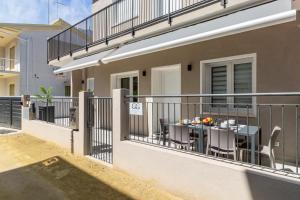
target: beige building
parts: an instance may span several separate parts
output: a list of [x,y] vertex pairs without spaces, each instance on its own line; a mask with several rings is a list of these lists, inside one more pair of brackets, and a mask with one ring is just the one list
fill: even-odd
[[[142,0],[104,1],[98,0],[93,3],[93,15],[87,18],[48,40],[48,63],[59,68],[54,73],[71,72],[71,86],[72,96],[78,96],[79,91],[86,90],[93,91],[96,96],[104,97],[111,96],[113,89],[127,88],[131,95],[165,96],[163,103],[174,105],[174,109],[154,114],[154,110],[165,109],[165,107],[146,107],[148,114],[144,114],[142,121],[150,124],[149,129],[131,123],[131,130],[135,129],[138,135],[145,133],[150,136],[159,132],[159,119],[168,116],[173,123],[181,119],[195,117],[194,113],[205,113],[214,116],[224,116],[243,119],[245,123],[259,124],[262,132],[259,143],[267,144],[274,125],[283,127],[281,142],[282,148],[275,151],[279,159],[298,164],[299,147],[298,130],[298,110],[295,104],[299,104],[299,96],[294,97],[282,96],[278,98],[251,97],[219,97],[199,98],[199,96],[189,98],[181,97],[176,100],[170,96],[182,95],[225,94],[244,94],[287,92],[299,92],[300,81],[299,76],[300,29],[299,6],[299,0],[240,0],[216,1]],[[204,105],[221,104],[229,105],[228,111],[222,107],[205,107]],[[235,114],[237,104],[244,104],[248,105],[240,108],[241,116]],[[294,105],[293,111],[282,108],[280,104]],[[175,104],[180,104],[185,106],[182,111]],[[154,99],[146,99],[145,102],[155,103]],[[196,105],[191,109],[187,105],[192,102]],[[144,120],[151,117],[152,121]],[[269,103],[274,107],[268,108]]]

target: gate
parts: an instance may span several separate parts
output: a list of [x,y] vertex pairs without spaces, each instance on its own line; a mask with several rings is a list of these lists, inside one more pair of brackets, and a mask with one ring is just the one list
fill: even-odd
[[112,98],[92,97],[88,99],[88,122],[89,136],[90,156],[101,160],[108,163],[112,163],[113,140],[112,121]]
[[4,127],[17,129],[21,129],[21,97],[0,97],[0,127]]

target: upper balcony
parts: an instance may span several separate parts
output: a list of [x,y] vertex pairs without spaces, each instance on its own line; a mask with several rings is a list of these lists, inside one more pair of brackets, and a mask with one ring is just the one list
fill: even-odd
[[[208,21],[220,17],[239,11],[243,11],[249,8],[257,7],[271,2],[275,2],[279,0],[118,0],[113,3],[54,36],[48,39],[48,54],[47,60],[51,65],[62,66],[68,61],[68,58],[82,56],[88,52],[94,52],[107,49],[109,47],[116,47],[126,43],[132,40],[136,40],[161,34],[186,26]],[[284,2],[290,4],[291,0]]]
[[18,74],[19,74],[20,70],[17,63],[18,63],[16,59],[0,58],[0,76],[9,77],[14,76]]
[[[199,16],[192,12],[209,13],[218,11],[237,3],[245,2],[249,2],[249,0],[231,0],[232,4],[226,0],[119,0],[102,9],[49,39],[48,40],[48,62],[58,59],[82,50],[87,50],[99,44],[110,45],[111,41],[126,35],[130,35],[131,38],[136,38],[140,36],[139,31],[150,33],[157,32],[161,27],[153,25],[158,25],[163,22],[167,29],[177,26],[174,19],[185,14],[193,14],[185,17],[186,20],[190,20],[198,17]],[[120,44],[125,41],[119,40]],[[252,4],[255,1],[251,0]]]

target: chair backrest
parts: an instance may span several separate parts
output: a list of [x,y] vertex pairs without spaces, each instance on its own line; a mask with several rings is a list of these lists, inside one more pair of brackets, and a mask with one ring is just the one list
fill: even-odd
[[160,131],[162,132],[165,132],[167,128],[167,120],[162,118],[160,118],[160,129],[161,127]]
[[269,139],[269,143],[268,145],[271,151],[275,146],[275,144],[281,131],[281,128],[279,126],[275,126],[273,129],[273,130]]
[[184,144],[188,144],[190,139],[189,130],[189,128],[185,126],[169,125],[169,134],[170,140],[174,141],[178,143]]
[[211,147],[213,147],[224,150],[229,151],[234,151],[235,149],[235,135],[233,131],[231,130],[224,129],[220,129],[212,127],[213,128],[208,129],[208,140],[207,144]]
[[270,165],[272,169],[273,168],[276,169],[276,161],[274,152],[275,144],[281,131],[281,128],[279,126],[275,126],[273,129],[273,130],[270,137],[268,146],[269,150]]

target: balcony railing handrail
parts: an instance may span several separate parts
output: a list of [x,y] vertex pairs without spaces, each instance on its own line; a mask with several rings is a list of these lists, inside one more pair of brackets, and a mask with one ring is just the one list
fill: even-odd
[[128,95],[125,97],[130,98],[171,98],[193,97],[245,97],[250,96],[250,97],[269,96],[300,96],[300,92],[274,92],[272,93],[243,93],[225,94],[191,94],[173,95]]
[[[133,36],[136,29],[137,30],[146,27],[154,23],[158,23],[162,21],[168,20],[171,25],[171,18],[175,17],[188,11],[192,11],[199,8],[200,9],[206,6],[221,2],[222,6],[226,7],[227,0],[197,0],[192,2],[188,2],[186,6],[182,1],[175,1],[168,0],[161,11],[158,5],[147,2],[145,2],[146,9],[150,9],[149,12],[151,12],[150,17],[145,15],[146,17],[136,20],[134,16],[135,9],[139,12],[142,1],[138,0],[138,3],[135,4],[135,0],[118,0],[87,17],[48,39],[47,46],[48,44],[48,62],[51,60],[57,59],[68,54],[72,55],[72,53],[84,48],[85,47],[87,51],[88,48],[94,45],[105,42],[108,43],[108,41],[116,37],[132,32]],[[94,29],[88,29],[89,23],[94,24],[94,16],[99,26],[99,32],[96,39],[91,41],[89,34],[94,33]],[[121,19],[124,14],[124,18],[128,18],[130,19],[125,21],[131,24],[125,27],[123,26],[124,21],[118,25],[115,31],[110,30],[114,28],[112,21]],[[73,43],[73,27],[75,31],[81,33],[75,33],[75,43]],[[125,14],[127,9],[132,10],[131,14]],[[85,38],[83,37],[77,41],[81,36],[78,34],[85,34]],[[122,14],[121,18],[118,14],[118,12]],[[125,3],[127,5],[122,5],[121,3]],[[76,27],[80,25],[83,27]],[[115,6],[119,4],[119,7]],[[93,22],[89,22],[90,19]]]
[[17,59],[4,58],[0,58],[0,60],[6,60],[13,61],[17,61]]

